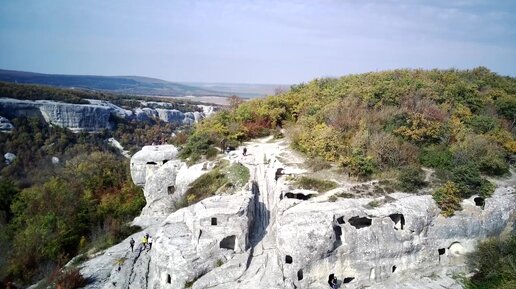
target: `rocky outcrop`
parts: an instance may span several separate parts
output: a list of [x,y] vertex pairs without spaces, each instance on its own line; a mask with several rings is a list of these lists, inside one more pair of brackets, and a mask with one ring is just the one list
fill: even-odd
[[14,128],[14,127],[7,118],[0,116],[0,132],[11,132]]
[[16,160],[16,155],[10,152],[8,152],[4,154],[4,159],[6,164],[8,165],[12,163]]
[[[191,125],[206,117],[206,113],[197,111],[191,112],[183,112],[174,109],[143,107],[132,110],[124,109],[113,104],[108,101],[89,99],[90,104],[75,104],[65,103],[43,100],[31,101],[6,98],[0,99],[0,113],[8,118],[19,117],[21,116],[28,117],[40,118],[50,124],[67,128],[73,131],[84,131],[95,132],[104,129],[111,129],[113,124],[110,118],[112,116],[129,120],[148,121],[152,119],[158,119],[163,121],[180,125]],[[213,107],[202,106],[202,109],[207,111],[208,115],[213,112]],[[9,125],[1,121],[0,126],[0,130]]]
[[176,147],[172,145],[160,145],[158,146],[145,146],[139,151],[132,156],[130,165],[131,175],[133,181],[136,185],[140,186],[144,186],[146,182],[146,177],[148,173],[152,173],[164,164],[171,160],[175,159],[178,153],[178,151]]
[[112,111],[107,107],[96,105],[80,105],[41,100],[35,101],[18,100],[16,99],[2,98],[0,101],[0,114],[4,115],[9,118],[18,117],[22,116],[40,118],[44,120],[49,124],[67,128],[73,131],[98,131],[102,129],[110,129],[112,125],[109,120]]
[[[450,276],[457,272],[466,272],[464,255],[473,250],[479,241],[492,236],[514,233],[516,195],[512,184],[499,184],[493,196],[487,199],[473,197],[462,202],[463,210],[448,218],[444,218],[430,195],[389,194],[379,207],[371,207],[372,198],[327,200],[334,191],[323,194],[311,191],[293,190],[286,177],[277,177],[276,172],[280,169],[290,174],[304,172],[299,166],[304,160],[290,151],[285,142],[274,143],[267,139],[260,142],[247,144],[248,156],[242,156],[239,151],[230,153],[224,157],[232,162],[239,162],[247,166],[251,173],[252,185],[234,195],[208,198],[192,206],[173,212],[168,189],[173,183],[176,190],[184,191],[195,178],[204,172],[203,167],[209,169],[209,164],[189,167],[174,158],[163,163],[164,156],[171,157],[178,152],[173,148],[147,148],[135,155],[138,165],[132,165],[133,179],[143,187],[148,204],[140,217],[160,215],[147,224],[156,239],[152,250],[140,254],[112,251],[105,251],[118,256],[130,256],[119,273],[93,270],[98,258],[108,258],[105,254],[85,263],[81,270],[86,277],[100,281],[90,284],[87,288],[213,288],[220,289],[243,288],[328,288],[327,280],[330,274],[335,274],[340,288],[401,288],[405,289],[434,288],[461,288],[460,284]],[[146,167],[149,160],[156,163],[155,167]]]

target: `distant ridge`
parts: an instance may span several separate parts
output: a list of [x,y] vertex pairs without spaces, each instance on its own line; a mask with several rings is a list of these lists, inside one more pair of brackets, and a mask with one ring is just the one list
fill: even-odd
[[0,69],[0,81],[23,84],[36,84],[67,88],[73,88],[97,91],[102,91],[120,94],[149,95],[154,96],[219,96],[223,97],[235,94],[241,97],[249,98],[263,96],[273,93],[275,88],[280,87],[275,85],[251,84],[218,84],[214,85],[203,83],[197,83],[187,84],[171,82],[154,78],[138,76],[109,76],[48,74]]

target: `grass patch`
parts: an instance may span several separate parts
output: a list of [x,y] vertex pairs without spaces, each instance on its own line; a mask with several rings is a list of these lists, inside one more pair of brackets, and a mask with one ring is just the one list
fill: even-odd
[[309,177],[301,176],[303,177],[298,178],[294,183],[295,186],[301,189],[314,190],[318,192],[325,192],[333,189],[337,187],[337,183],[333,182],[334,181],[322,180],[318,179]]
[[219,163],[213,170],[201,176],[192,183],[186,192],[183,199],[176,203],[176,208],[179,208],[191,205],[211,196],[215,195],[222,191],[227,193],[228,192],[234,191],[243,186],[247,183],[250,177],[249,170],[244,165],[237,163],[230,165],[229,166],[227,161]]
[[380,206],[381,204],[381,202],[377,200],[372,200],[374,201],[370,201],[368,204],[370,207],[375,208]]

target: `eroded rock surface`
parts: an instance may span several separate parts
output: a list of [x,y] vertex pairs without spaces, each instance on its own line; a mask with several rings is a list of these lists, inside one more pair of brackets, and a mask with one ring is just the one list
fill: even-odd
[[[248,155],[243,157],[239,150],[227,154],[225,158],[232,162],[239,162],[250,168],[251,184],[235,195],[212,197],[163,217],[174,209],[170,204],[175,193],[181,194],[195,178],[204,172],[208,164],[189,167],[172,157],[178,152],[173,148],[145,149],[135,155],[140,165],[132,165],[133,180],[144,187],[147,204],[140,218],[161,212],[160,218],[149,221],[147,229],[155,238],[154,249],[137,258],[134,252],[119,273],[98,273],[90,268],[99,263],[98,258],[107,258],[105,253],[83,265],[81,272],[94,281],[88,288],[226,288],[328,288],[327,280],[330,274],[335,274],[339,281],[339,288],[461,288],[460,283],[451,277],[455,272],[465,272],[464,255],[475,248],[477,242],[488,237],[513,232],[516,198],[513,185],[500,184],[492,197],[480,200],[475,196],[462,202],[463,209],[450,218],[443,217],[430,195],[389,194],[389,201],[377,207],[370,207],[371,198],[327,200],[331,192],[324,194],[301,190],[293,190],[285,177],[275,174],[280,169],[289,174],[303,173],[303,169],[299,166],[305,160],[289,150],[286,142],[265,140],[246,144]],[[157,167],[147,168],[147,160],[157,162]],[[286,197],[289,193],[311,197]],[[175,192],[169,193],[170,184],[175,184]],[[165,154],[170,159],[163,164]]]

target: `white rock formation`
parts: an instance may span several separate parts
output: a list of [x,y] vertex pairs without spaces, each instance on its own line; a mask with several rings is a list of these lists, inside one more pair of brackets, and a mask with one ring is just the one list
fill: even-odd
[[5,163],[9,165],[9,164],[13,163],[16,159],[16,155],[10,152],[8,152],[4,154]]
[[165,163],[176,158],[178,151],[176,147],[172,145],[158,145],[154,146],[145,146],[138,152],[132,156],[131,161],[130,167],[131,171],[131,176],[133,181],[136,185],[141,186],[145,185],[147,173],[151,173],[161,166]]
[[[10,118],[24,116],[44,119],[47,123],[67,128],[75,132],[82,131],[86,131],[95,132],[104,129],[110,129],[114,126],[110,120],[110,116],[114,116],[130,120],[135,119],[139,121],[146,121],[157,118],[165,122],[174,123],[181,125],[190,125],[196,123],[207,116],[204,112],[183,112],[173,109],[156,108],[148,107],[136,108],[133,110],[124,109],[110,102],[102,100],[88,99],[91,104],[74,104],[43,100],[30,101],[7,98],[0,98],[0,114],[4,115]],[[0,117],[0,131],[3,131],[2,127],[9,127],[9,123],[4,123]],[[202,108],[209,112],[213,111],[213,107],[206,106]],[[143,106],[148,103],[142,102]],[[162,103],[165,107],[168,104]]]
[[11,132],[14,128],[14,127],[7,118],[0,116],[0,132]]
[[[390,194],[391,201],[373,209],[369,204],[372,199],[341,199],[329,203],[327,194],[314,196],[313,191],[291,190],[284,176],[276,180],[275,172],[282,167],[289,172],[302,172],[297,165],[304,160],[288,150],[286,142],[272,143],[267,139],[246,145],[249,156],[241,156],[240,152],[232,152],[225,157],[233,162],[241,162],[250,169],[252,183],[251,192],[243,191],[231,196],[216,196],[172,213],[167,218],[155,218],[155,223],[149,222],[147,230],[156,238],[153,247],[149,252],[131,253],[116,246],[81,266],[84,277],[96,280],[86,288],[184,288],[188,285],[195,289],[214,288],[218,289],[247,288],[328,288],[327,280],[330,273],[337,276],[340,288],[433,288],[462,288],[458,282],[450,277],[454,272],[465,272],[464,254],[473,250],[479,240],[505,233],[514,233],[516,198],[513,185],[500,185],[493,196],[485,200],[473,197],[462,202],[463,210],[448,218],[441,216],[438,208],[430,195]],[[140,217],[159,213],[163,216],[172,209],[166,188],[172,184],[184,191],[193,179],[192,172],[202,173],[202,168],[193,169],[171,158],[178,150],[154,147],[145,149],[135,155],[131,163],[133,179],[144,188],[148,204]],[[126,256],[128,259],[117,273],[113,264],[110,270],[101,262]],[[157,163],[149,169],[147,162]],[[170,160],[162,165],[164,159]]]

